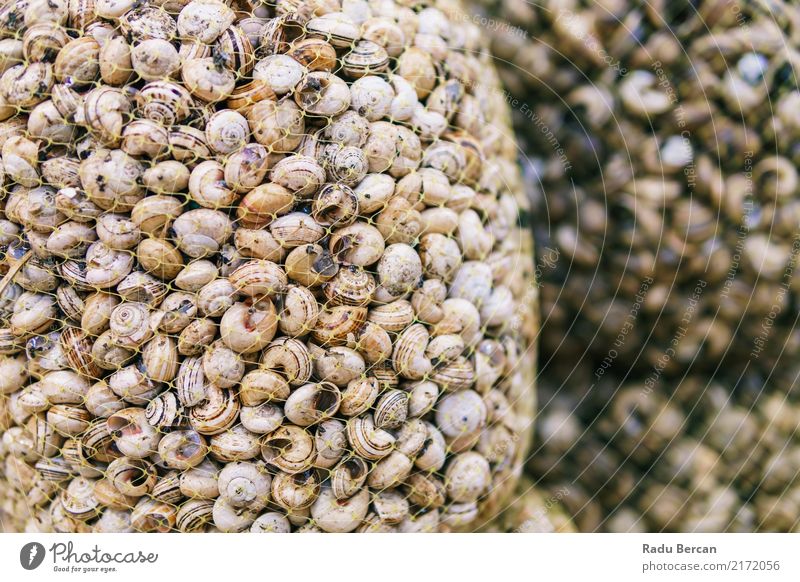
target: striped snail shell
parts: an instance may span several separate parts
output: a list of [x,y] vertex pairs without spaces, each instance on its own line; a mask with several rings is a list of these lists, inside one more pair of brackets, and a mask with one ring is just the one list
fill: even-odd
[[237,419],[241,404],[233,391],[209,385],[206,391],[206,400],[191,408],[189,412],[189,420],[192,427],[199,433],[205,435],[213,435],[218,434],[230,428]]
[[132,348],[140,346],[153,335],[153,327],[151,321],[151,311],[145,303],[127,302],[116,307],[112,313],[109,322],[110,328],[117,343],[122,346]]
[[332,471],[330,479],[331,486],[334,496],[338,499],[344,499],[350,497],[359,491],[365,482],[370,469],[366,461],[359,457],[354,456],[340,462]]

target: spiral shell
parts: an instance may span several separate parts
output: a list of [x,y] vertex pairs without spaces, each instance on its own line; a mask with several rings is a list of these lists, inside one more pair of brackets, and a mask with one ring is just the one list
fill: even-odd
[[306,430],[300,427],[289,425],[284,425],[263,438],[261,452],[262,456],[267,463],[291,475],[301,474],[312,466],[315,456],[315,447],[314,440]]

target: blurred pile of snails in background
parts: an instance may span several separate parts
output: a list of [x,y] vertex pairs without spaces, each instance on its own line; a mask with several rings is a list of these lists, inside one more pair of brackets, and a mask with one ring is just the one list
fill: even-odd
[[[798,371],[800,279],[796,274],[800,211],[797,135],[800,128],[800,93],[796,73],[800,35],[800,7],[783,1],[698,0],[694,2],[595,0],[527,2],[523,0],[475,0],[470,4],[482,17],[514,115],[532,198],[542,296],[541,406],[543,413],[531,463],[534,479],[551,489],[565,483],[574,491],[564,499],[581,530],[637,528],[659,530],[795,530],[800,478],[795,459],[800,453],[791,412],[799,407],[795,386]],[[738,464],[753,463],[752,473]]]
[[533,280],[532,237],[520,224],[521,185],[510,117],[480,31],[454,1],[332,0],[262,2],[206,0],[15,0],[0,8],[0,149],[3,189],[0,241],[3,253],[0,310],[0,511],[4,529],[33,532],[206,531],[443,531],[478,528],[503,510],[518,482],[533,426],[537,286]]

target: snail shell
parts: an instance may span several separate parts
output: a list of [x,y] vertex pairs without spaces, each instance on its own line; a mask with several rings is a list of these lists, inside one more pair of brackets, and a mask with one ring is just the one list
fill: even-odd
[[272,480],[269,474],[261,467],[253,463],[245,462],[233,462],[228,464],[220,471],[218,483],[220,495],[225,498],[234,506],[248,506],[252,508],[262,508],[266,506],[269,498]]
[[181,85],[167,81],[154,81],[145,85],[136,95],[136,100],[139,112],[144,118],[149,119],[167,127],[180,123],[190,115],[193,103],[190,93]]
[[366,320],[379,326],[388,332],[400,332],[413,322],[415,316],[413,307],[408,301],[400,299],[384,305],[378,305],[370,309]]
[[106,41],[101,48],[98,56],[100,76],[103,82],[115,86],[123,86],[130,80],[133,74],[133,66],[131,56],[131,49],[126,39],[122,36],[116,36]]
[[100,334],[94,342],[92,349],[92,357],[95,363],[101,368],[105,370],[117,370],[124,365],[135,356],[135,351],[116,345],[114,341],[113,333],[109,330]]
[[269,345],[262,353],[260,364],[265,370],[275,370],[285,377],[289,384],[295,387],[305,384],[311,376],[313,370],[311,354],[304,343],[292,338],[278,338]]
[[177,20],[177,31],[182,38],[194,39],[205,44],[212,44],[226,29],[232,25],[236,17],[234,11],[225,4],[217,0],[192,0],[181,10]]
[[122,250],[129,249],[135,246],[139,241],[141,234],[135,223],[124,215],[106,213],[99,217],[96,223],[96,233],[98,238],[111,248],[117,250]]
[[374,418],[375,426],[379,428],[396,429],[400,427],[405,423],[408,413],[408,404],[409,398],[407,392],[400,390],[388,390],[379,398],[375,405]]
[[197,305],[200,312],[205,315],[211,317],[216,317],[220,316],[234,303],[237,291],[231,282],[226,279],[215,279],[201,288],[197,296]]
[[71,367],[83,375],[93,379],[101,376],[99,367],[96,365],[92,356],[92,342],[84,331],[73,327],[68,327],[62,332],[60,340],[64,352]]
[[348,48],[354,45],[360,38],[360,32],[359,28],[348,15],[343,12],[331,12],[312,19],[307,22],[305,28],[310,33],[321,36],[337,48]]
[[207,284],[217,278],[218,274],[218,268],[210,261],[201,259],[189,263],[175,279],[174,282],[177,287],[188,292],[194,292],[198,291]]
[[130,54],[132,66],[135,72],[146,81],[154,81],[171,77],[179,70],[181,63],[177,49],[168,40],[154,38],[144,40],[133,47]]
[[86,126],[91,132],[93,137],[108,147],[115,147],[120,143],[123,127],[128,120],[132,105],[123,90],[107,86],[100,86],[88,92],[84,97],[80,108],[76,110],[76,121]]
[[142,498],[136,505],[131,513],[130,518],[131,525],[136,531],[145,532],[167,533],[175,527],[178,508],[173,505],[168,503],[158,501],[154,499]]
[[181,532],[190,533],[203,531],[207,526],[213,522],[213,511],[214,503],[212,500],[200,499],[191,499],[181,505],[176,516],[176,526]]
[[298,59],[286,54],[272,54],[258,61],[255,65],[253,73],[253,78],[264,83],[277,96],[285,95],[294,89],[308,70]]
[[189,191],[193,200],[202,206],[214,209],[230,206],[236,201],[238,195],[224,180],[224,168],[219,162],[208,160],[199,164],[192,170],[189,182]]
[[43,331],[52,324],[56,317],[56,305],[55,300],[52,296],[30,292],[24,292],[17,300],[14,307],[14,312],[9,321],[11,332],[16,336],[25,336]]
[[342,415],[349,417],[359,416],[371,408],[378,396],[379,392],[379,386],[377,380],[373,377],[367,377],[365,378],[358,378],[350,381],[342,395],[341,403],[339,411]]
[[0,95],[5,101],[7,105],[29,110],[46,99],[54,82],[53,66],[46,62],[34,62],[26,65],[22,64],[11,67],[0,78]]
[[333,70],[337,63],[336,51],[332,45],[323,39],[310,37],[297,40],[292,43],[287,54],[310,71],[324,71],[329,72]]
[[249,371],[242,379],[239,394],[243,404],[246,406],[257,406],[267,401],[277,401],[284,400],[289,396],[290,390],[288,383],[282,376],[275,372],[267,370],[257,370]]
[[147,421],[144,408],[126,408],[115,413],[107,419],[107,429],[110,433],[116,446],[123,455],[138,459],[146,458],[156,450],[161,436]]
[[178,28],[172,17],[165,11],[155,7],[146,5],[133,8],[119,18],[119,26],[124,35],[136,41],[145,41],[149,39],[157,39],[170,40],[175,38]]
[[253,47],[248,37],[239,26],[234,25],[226,28],[220,35],[215,44],[214,49],[217,54],[225,55],[224,64],[235,72],[240,76],[248,76],[253,69],[255,61],[255,56]]
[[370,266],[379,260],[384,253],[385,245],[383,237],[375,227],[365,223],[355,223],[335,231],[330,237],[329,246],[331,252],[339,262],[347,263],[363,267]]
[[182,500],[183,496],[180,490],[180,478],[181,474],[177,471],[171,471],[160,477],[152,491],[152,497],[157,500],[166,503],[171,503],[175,505],[180,505]]
[[207,386],[202,366],[202,358],[188,357],[181,362],[175,384],[177,396],[181,404],[186,407],[192,407],[200,403],[206,399]]
[[35,139],[42,140],[50,144],[64,146],[72,143],[76,136],[77,125],[66,120],[58,110],[53,101],[49,100],[39,104],[32,110],[28,119],[28,134]]
[[235,88],[236,78],[232,71],[224,67],[218,66],[216,60],[211,57],[190,59],[184,62],[181,71],[183,81],[191,94],[208,103],[222,101],[228,98]]
[[315,116],[328,117],[339,115],[348,109],[351,103],[351,95],[350,90],[346,82],[332,73],[317,71],[308,73],[295,88],[295,102],[306,114]]
[[168,144],[168,131],[156,122],[146,119],[141,120],[135,120],[128,124],[123,131],[122,136],[122,141],[120,148],[126,153],[133,156],[144,156],[154,159],[158,158],[162,156]]
[[287,285],[287,276],[280,266],[270,261],[262,260],[253,260],[245,263],[232,272],[228,279],[236,291],[251,297],[258,297],[272,295],[283,292]]
[[[210,345],[203,355],[203,370],[207,379],[214,387],[227,388],[231,388],[241,381],[245,371],[245,365],[240,356],[225,346],[220,340]],[[208,392],[205,398],[210,398]]]
[[134,271],[122,280],[117,286],[116,290],[117,294],[125,300],[144,303],[151,306],[154,306],[159,304],[168,291],[166,285],[151,275],[140,271]]
[[145,303],[127,302],[114,307],[109,320],[110,329],[114,335],[114,341],[122,347],[133,348],[140,346],[153,335],[153,325],[151,319],[151,311]]
[[338,184],[326,184],[317,194],[313,202],[311,215],[317,223],[323,226],[335,226],[342,227],[352,223],[359,216],[358,198],[353,190],[343,182]]
[[276,96],[272,89],[263,81],[259,79],[255,79],[247,84],[237,86],[232,92],[226,101],[227,107],[242,114],[246,114],[254,105],[262,101],[276,101]]
[[[188,187],[190,176],[189,169],[179,161],[173,160],[167,160],[156,164],[147,169],[142,176],[142,182],[148,190],[160,194],[173,194],[184,191]],[[181,202],[171,197],[164,196],[160,197],[156,196],[144,200],[133,209],[132,217],[144,231],[154,234],[162,227],[177,216],[180,212]],[[167,219],[156,220],[156,215],[160,213],[166,214]],[[159,203],[151,205],[147,201],[153,199]],[[152,222],[153,224],[144,224]]]
[[372,489],[379,491],[390,489],[404,482],[409,475],[413,467],[413,462],[405,455],[399,451],[395,450],[386,457],[377,462],[373,467],[367,480],[368,486]]
[[99,149],[93,153],[81,163],[79,174],[83,188],[91,201],[102,209],[120,212],[129,212],[144,195],[139,181],[143,171],[143,167],[141,163],[121,150],[109,150]]
[[292,192],[296,197],[307,198],[313,195],[325,181],[326,175],[322,166],[312,157],[300,155],[292,155],[278,162],[272,169],[270,173],[270,180]]
[[145,344],[142,350],[141,357],[141,365],[144,369],[146,376],[154,382],[169,383],[175,378],[178,370],[178,356],[176,342],[172,337],[163,334],[159,334]]
[[84,477],[78,477],[74,478],[60,495],[61,506],[68,516],[76,520],[85,521],[97,516],[100,512],[99,503],[94,495],[93,481]]
[[158,453],[166,466],[183,471],[196,467],[202,463],[207,453],[207,447],[205,439],[197,432],[193,430],[179,430],[171,432],[163,437],[159,443]]
[[393,356],[393,365],[398,374],[410,380],[420,380],[432,371],[432,364],[430,358],[426,357],[426,351],[430,337],[427,328],[421,324],[414,324],[402,331],[395,341]]
[[186,356],[192,356],[201,354],[205,348],[213,342],[217,334],[217,327],[215,322],[210,319],[205,318],[194,320],[182,330],[178,339],[178,350],[181,355]]
[[316,323],[319,312],[319,306],[312,292],[306,288],[290,285],[282,298],[282,308],[278,322],[281,333],[288,336],[297,337],[307,334],[312,330]]
[[382,491],[376,495],[372,502],[374,508],[380,521],[384,524],[395,525],[401,522],[410,515],[410,511],[409,502],[407,498],[397,491]]
[[[389,62],[389,55],[385,48],[379,44],[370,40],[362,40],[357,42],[348,53],[344,55],[342,61],[344,73],[353,78],[361,78],[365,76],[386,72]],[[391,91],[392,99],[394,96],[394,90]]]
[[135,459],[124,457],[120,457],[109,464],[106,474],[108,478],[117,490],[124,495],[137,498],[150,493],[155,485],[157,476],[155,469],[152,464],[141,459]]
[[350,265],[349,267],[340,269],[331,281],[324,284],[323,288],[326,298],[334,305],[343,305],[366,306],[372,301],[372,296],[376,288],[376,284],[372,275],[363,269]]
[[225,312],[220,323],[220,335],[226,346],[238,353],[252,353],[260,351],[269,344],[277,330],[277,318],[273,303],[268,298],[262,298],[257,301],[248,301],[244,303],[235,303]]
[[276,512],[268,512],[259,516],[252,524],[250,530],[251,533],[289,533],[291,530],[291,525],[289,521],[283,514]]
[[333,416],[339,408],[341,401],[341,394],[337,386],[330,382],[322,382],[317,384],[308,384],[299,387],[291,393],[284,406],[284,413],[289,420],[299,426],[309,426]]
[[267,149],[260,144],[246,144],[227,158],[225,165],[224,174],[225,182],[238,192],[246,192],[261,184],[269,169],[270,159]]
[[256,406],[243,406],[240,415],[240,420],[243,426],[249,431],[256,434],[265,434],[270,433],[277,429],[281,424],[284,418],[282,408],[278,406],[270,404],[263,403]]
[[217,253],[221,249],[221,245],[231,236],[233,230],[231,222],[224,213],[214,210],[202,208],[186,212],[177,217],[173,225],[174,238],[180,250],[191,257],[198,258]]
[[369,506],[370,494],[364,487],[355,495],[345,500],[336,500],[331,488],[324,488],[315,502],[311,507],[311,514],[315,524],[324,531],[329,532],[343,533],[355,530],[362,522],[366,516]]
[[284,509],[295,512],[308,508],[316,499],[320,490],[320,478],[316,471],[311,470],[298,473],[277,472],[272,482],[271,492],[274,502]]
[[446,503],[446,493],[445,486],[440,479],[433,475],[425,473],[415,473],[408,478],[406,483],[409,498],[407,500],[420,507],[433,509],[441,507]]
[[194,295],[190,293],[180,292],[173,292],[165,298],[159,308],[158,317],[158,328],[170,334],[175,334],[181,332],[195,317],[197,313],[197,308]]
[[176,247],[163,239],[155,238],[148,238],[141,241],[138,246],[136,254],[140,265],[146,272],[150,273],[163,280],[172,280],[178,275],[184,266],[184,261],[183,257]]
[[335,345],[344,345],[352,342],[357,336],[367,317],[367,308],[345,305],[340,305],[323,309],[320,313],[315,327],[312,334],[315,340],[322,346]]
[[248,123],[243,115],[230,109],[224,109],[214,113],[206,123],[205,132],[207,144],[218,154],[230,154],[244,146],[248,141],[250,134]]
[[57,226],[47,238],[46,249],[55,256],[77,258],[82,257],[85,253],[86,248],[98,237],[95,230],[84,224],[77,222],[67,222]]
[[330,478],[331,489],[336,499],[346,499],[357,493],[362,487],[365,482],[370,470],[369,466],[363,459],[354,456],[344,460],[332,470]]
[[255,140],[273,153],[292,153],[302,140],[305,134],[305,116],[303,112],[293,101],[283,100],[277,103],[271,100],[264,100],[256,103],[245,114]]
[[474,369],[470,361],[463,356],[459,356],[452,361],[443,366],[436,368],[430,378],[438,384],[445,390],[451,391],[455,391],[471,387],[475,382],[476,377]]
[[160,429],[175,427],[180,419],[179,403],[176,395],[172,392],[165,392],[150,401],[145,410],[147,419],[150,425]]
[[79,38],[72,40],[60,49],[55,59],[54,68],[54,74],[59,82],[68,82],[73,85],[78,86],[92,83],[99,75],[99,61],[100,45],[92,36],[84,36]]
[[99,216],[103,211],[91,201],[83,191],[78,188],[70,187],[65,187],[58,191],[55,198],[55,205],[57,210],[69,218],[75,221],[88,222]]

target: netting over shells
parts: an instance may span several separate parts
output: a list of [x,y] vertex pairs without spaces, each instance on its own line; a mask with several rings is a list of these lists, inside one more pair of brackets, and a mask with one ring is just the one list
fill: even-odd
[[534,341],[537,325],[531,237],[520,223],[520,180],[506,106],[479,31],[453,2],[373,0],[248,2],[193,1],[17,0],[0,8],[0,144],[4,192],[0,237],[4,254],[0,317],[0,515],[5,529],[35,531],[419,531],[471,529],[502,510],[521,473],[534,416]]

